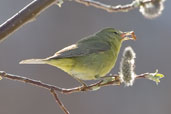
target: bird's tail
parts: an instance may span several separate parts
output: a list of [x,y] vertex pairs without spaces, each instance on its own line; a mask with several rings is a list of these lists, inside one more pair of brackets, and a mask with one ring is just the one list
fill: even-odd
[[26,60],[22,60],[19,64],[46,64],[46,60],[44,59],[30,59]]

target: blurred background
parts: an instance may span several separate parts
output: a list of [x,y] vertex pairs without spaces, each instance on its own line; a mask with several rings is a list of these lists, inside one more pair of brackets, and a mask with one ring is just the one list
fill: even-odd
[[[59,95],[65,105],[72,114],[171,114],[171,82],[171,35],[171,16],[169,12],[171,11],[171,1],[167,0],[165,4],[165,9],[160,17],[152,20],[147,19],[142,16],[137,9],[131,11],[127,13],[109,13],[103,10],[92,7],[88,7],[74,2],[66,2],[62,5],[62,9],[54,5],[45,11],[33,22],[26,25],[13,34],[6,40],[0,44],[0,69],[9,73],[19,75],[38,80],[61,87],[69,88],[79,86],[79,83],[72,78],[66,73],[54,67],[46,65],[18,65],[20,60],[32,58],[42,58],[47,57],[66,46],[67,46],[75,42],[81,38],[96,32],[105,27],[111,27],[126,31],[134,30],[137,37],[136,41],[130,41],[124,42],[115,68],[110,73],[117,73],[118,71],[122,53],[126,46],[131,46],[135,50],[137,58],[136,59],[136,73],[138,74],[148,72],[153,72],[157,69],[168,77],[163,78],[157,87],[154,82],[144,79],[136,80],[132,87],[126,87],[123,85],[116,87],[115,86],[105,87],[97,91],[92,92],[76,93],[68,95]],[[0,81],[0,114],[63,114],[63,113],[51,95],[47,90],[19,82],[4,79]],[[1,24],[33,0],[0,0],[0,22]],[[105,3],[114,5],[121,4],[126,4],[131,2],[131,0],[105,0]]]

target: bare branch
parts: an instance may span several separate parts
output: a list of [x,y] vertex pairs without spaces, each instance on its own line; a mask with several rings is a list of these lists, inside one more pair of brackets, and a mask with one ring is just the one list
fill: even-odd
[[[60,2],[60,0],[34,0],[26,6],[17,13],[10,18],[6,21],[0,25],[0,41],[2,41],[14,32],[16,31],[24,25],[35,20],[38,15],[46,9],[54,4],[58,2]],[[135,8],[140,7],[138,6],[136,1],[133,1],[132,3],[125,5],[120,5],[114,6],[105,4],[92,0],[72,0],[78,3],[85,4],[83,5],[91,6],[105,10],[109,12],[126,12]],[[140,2],[142,3],[140,4],[144,4],[149,3],[154,1],[152,0],[145,0]]]
[[33,21],[39,14],[52,5],[58,1],[59,0],[34,0],[26,6],[17,13],[10,18],[6,21],[0,25],[0,41],[1,41],[8,37],[7,36],[11,34],[20,28],[24,25],[28,23]]
[[[97,1],[91,0],[73,0],[76,2],[83,4],[87,6],[91,6],[101,9],[105,10],[109,12],[127,12],[138,7],[140,6],[138,4],[137,6],[137,1],[136,0],[129,4],[124,5],[120,5],[114,6],[105,4]],[[145,0],[140,3],[142,4],[146,4],[154,1],[152,0]]]
[[61,109],[66,113],[64,114],[71,114],[69,112],[63,104],[58,97],[58,96],[54,89],[51,89],[50,93],[51,91],[51,93],[54,97],[56,101],[59,105]]
[[[86,86],[81,86],[73,88],[68,89],[64,88],[61,88],[53,85],[47,84],[37,80],[35,80],[28,78],[16,75],[5,73],[4,71],[0,71],[0,77],[12,80],[26,83],[36,86],[43,88],[48,89],[50,92],[54,97],[56,101],[59,105],[61,109],[66,113],[64,114],[69,114],[69,112],[65,106],[64,106],[62,102],[58,97],[58,96],[55,91],[59,92],[63,94],[70,94],[75,92],[88,91],[93,91],[101,88],[101,87],[113,85],[113,86],[116,85],[120,85],[122,83],[120,79],[120,76],[118,75],[114,75],[106,78],[112,78],[113,80],[104,81],[103,79],[100,81],[96,83]],[[147,78],[148,80],[147,76],[152,74],[150,73],[146,73],[142,74],[138,75],[137,74],[136,79]]]
[[[96,83],[86,86],[81,86],[73,88],[65,89],[67,88],[61,88],[53,85],[47,84],[37,80],[35,80],[28,78],[16,75],[5,73],[4,71],[0,71],[0,75],[3,79],[4,78],[8,79],[22,82],[30,84],[43,88],[50,90],[54,90],[64,94],[69,94],[77,92],[85,91],[89,91],[93,90],[93,88],[97,86],[100,87],[114,85],[120,85],[121,83],[121,79],[120,81],[119,75],[118,75],[111,76],[115,78],[115,79],[106,83],[105,83],[102,81],[100,81]],[[138,75],[137,74],[137,79],[143,78],[147,78],[145,76],[149,74],[150,73],[146,73]]]

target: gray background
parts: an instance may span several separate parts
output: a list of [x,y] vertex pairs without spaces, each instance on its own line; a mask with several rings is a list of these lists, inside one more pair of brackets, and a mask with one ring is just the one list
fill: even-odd
[[[144,18],[138,10],[136,9],[127,13],[110,13],[93,7],[89,7],[73,2],[64,2],[62,9],[54,5],[40,15],[37,20],[23,27],[12,35],[0,45],[0,70],[3,70],[9,73],[20,75],[39,80],[48,83],[67,88],[74,87],[80,85],[75,80],[62,71],[54,67],[46,65],[19,65],[18,62],[24,59],[35,58],[43,58],[51,55],[58,50],[75,42],[83,37],[98,31],[104,27],[113,27],[125,31],[134,30],[137,36],[137,41],[128,41],[123,44],[116,66],[110,73],[117,73],[118,71],[119,64],[123,50],[127,46],[132,46],[137,55],[136,64],[136,73],[138,74],[146,72],[154,72],[156,68],[162,73],[164,73],[167,77],[161,80],[161,83],[157,86],[152,81],[140,79],[136,81],[133,87],[124,87],[124,85],[117,87],[106,87],[94,92],[76,93],[68,95],[59,95],[65,105],[72,114],[171,114],[171,92],[170,87],[171,75],[171,67],[170,69],[171,61],[171,34],[171,16],[169,12],[171,11],[171,1],[167,0],[163,14],[158,19],[151,20]],[[56,104],[53,98],[47,90],[22,83],[4,79],[0,81],[0,114],[64,114]],[[22,8],[33,0],[0,0],[0,23],[2,23]],[[104,2],[116,5],[120,3],[125,4],[131,2],[131,0],[107,0]]]

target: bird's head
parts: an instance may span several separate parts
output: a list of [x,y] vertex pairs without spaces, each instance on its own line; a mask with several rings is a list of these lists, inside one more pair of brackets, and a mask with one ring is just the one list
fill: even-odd
[[120,41],[121,42],[127,40],[136,40],[136,37],[133,31],[125,32],[120,31],[113,28],[106,28],[102,30],[97,34],[100,34],[103,38],[107,39],[106,38],[111,40]]

